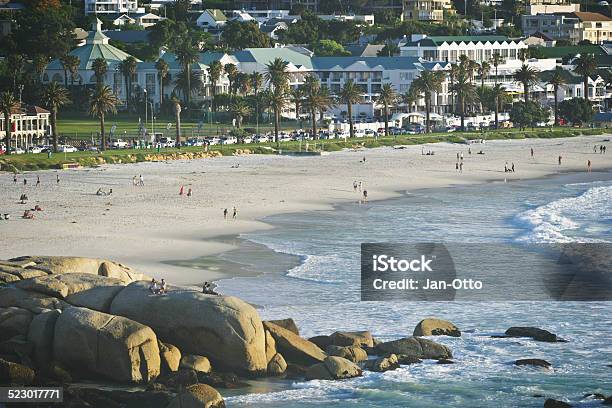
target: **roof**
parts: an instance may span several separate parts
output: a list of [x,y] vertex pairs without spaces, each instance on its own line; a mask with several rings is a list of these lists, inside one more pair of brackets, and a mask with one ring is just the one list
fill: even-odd
[[112,40],[127,43],[145,43],[149,41],[149,31],[143,30],[127,30],[123,31],[115,30],[111,30],[107,31],[102,32]]
[[430,36],[414,41],[409,41],[404,45],[409,46],[421,45],[422,46],[438,46],[444,43],[459,43],[461,42],[466,43],[473,42],[471,43],[484,42],[509,42],[516,41],[504,36],[484,35],[482,36]]
[[385,45],[379,44],[367,44],[365,45],[351,45],[345,46],[345,49],[350,52],[354,56],[377,56],[379,51],[384,48]]
[[237,60],[242,63],[255,62],[263,65],[267,65],[275,59],[280,58],[298,67],[312,68],[312,63],[309,57],[301,53],[295,51],[289,48],[249,48],[241,51],[237,51],[234,55]]
[[612,21],[612,19],[602,14],[593,12],[575,12],[571,14],[573,14],[577,17],[582,21]]
[[531,37],[539,38],[545,41],[552,41],[554,40],[550,37],[541,32],[538,31],[530,36]]
[[205,11],[213,17],[215,21],[219,22],[220,21],[227,21],[227,18],[220,9],[206,9]]
[[[583,82],[582,76],[576,74],[572,71],[568,70],[563,70],[562,75],[564,79],[567,84],[579,84]],[[539,77],[539,81],[544,83],[548,83],[555,72],[553,69],[549,71],[542,71],[538,73]]]
[[29,114],[48,114],[51,112],[41,107],[37,106],[28,105],[26,108],[26,112]]
[[360,64],[364,65],[364,68],[371,69],[379,68],[382,70],[407,69],[405,70],[414,69],[421,63],[417,57],[369,57],[353,56],[355,57],[313,57],[312,60],[313,69],[328,70],[336,68],[339,69],[345,69],[355,64]]
[[583,54],[588,53],[593,54],[596,56],[605,54],[601,47],[593,45],[585,45],[583,46],[558,46],[552,47],[538,48],[538,57],[543,58],[562,58],[570,56],[572,57],[578,54]]

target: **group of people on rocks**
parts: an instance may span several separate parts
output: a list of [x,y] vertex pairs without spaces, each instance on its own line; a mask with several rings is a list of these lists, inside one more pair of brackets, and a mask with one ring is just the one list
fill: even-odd
[[167,294],[167,284],[163,278],[159,282],[154,278],[153,278],[150,283],[149,290],[152,294],[157,295]]
[[209,282],[204,282],[202,290],[202,293],[210,295],[218,295],[216,296],[220,295],[215,291],[214,290],[212,286]]

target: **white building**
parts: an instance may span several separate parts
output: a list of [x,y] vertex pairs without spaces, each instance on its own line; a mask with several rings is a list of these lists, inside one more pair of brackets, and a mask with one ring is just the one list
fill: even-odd
[[113,16],[113,25],[118,26],[122,26],[128,24],[136,25],[141,27],[146,28],[153,26],[159,22],[165,19],[165,18],[152,13],[135,13],[131,14],[122,14],[117,16]]
[[330,15],[318,15],[319,18],[326,21],[340,21],[344,22],[348,21],[352,21],[356,23],[371,26],[375,24],[375,20],[374,15],[356,15],[348,14],[350,15],[335,14]]
[[138,4],[137,0],[85,0],[84,9],[86,14],[101,14],[124,13],[144,13],[144,8],[138,8]]
[[213,29],[215,30],[223,28],[227,22],[228,19],[222,11],[218,9],[205,9],[196,20],[196,25],[206,30]]
[[[10,119],[11,132],[10,149],[19,148],[25,150],[32,146],[42,144],[44,139],[49,135],[50,123],[50,112],[40,107],[23,105],[11,111]],[[6,132],[5,118],[3,114],[0,118],[0,141],[5,142]],[[7,146],[3,146],[0,150],[4,150]]]

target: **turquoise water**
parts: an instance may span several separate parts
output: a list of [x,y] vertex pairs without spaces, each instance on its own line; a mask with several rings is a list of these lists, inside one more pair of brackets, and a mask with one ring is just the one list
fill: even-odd
[[[264,245],[278,252],[301,256],[301,264],[283,273],[265,273],[257,277],[228,279],[218,283],[220,292],[239,296],[262,307],[260,312],[264,318],[294,317],[304,336],[331,333],[336,330],[370,330],[382,341],[411,335],[415,325],[424,317],[435,316],[453,321],[464,333],[461,338],[436,337],[453,349],[455,365],[438,365],[427,362],[384,373],[367,373],[362,377],[344,381],[292,382],[285,388],[227,397],[227,405],[234,407],[311,407],[326,406],[349,407],[541,407],[547,397],[570,401],[577,406],[599,406],[599,402],[583,398],[584,394],[598,392],[610,395],[612,387],[611,304],[602,302],[360,302],[359,248],[360,242],[474,242],[492,245],[503,242],[612,242],[612,178],[610,174],[586,175],[568,175],[543,180],[419,191],[397,199],[363,205],[352,204],[339,206],[336,210],[274,216],[266,220],[278,228],[245,235],[247,239]],[[543,327],[567,339],[568,343],[540,343],[524,339],[502,339],[490,337],[516,325]],[[548,371],[516,367],[511,363],[518,358],[545,358],[555,369]]]

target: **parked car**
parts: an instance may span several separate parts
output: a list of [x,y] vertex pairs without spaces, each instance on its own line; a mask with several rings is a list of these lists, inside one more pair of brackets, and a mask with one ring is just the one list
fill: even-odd
[[12,149],[8,152],[12,155],[20,154],[24,154],[26,152],[23,149],[19,148],[10,148]]
[[225,145],[237,144],[237,138],[233,136],[227,136],[222,138],[221,139],[221,143]]
[[121,139],[111,140],[111,148],[116,149],[124,149],[128,147],[128,142]]
[[28,150],[29,153],[36,154],[41,153],[43,152],[43,148],[39,146],[31,146]]
[[64,153],[71,153],[76,152],[79,150],[75,147],[70,145],[61,145],[59,146],[58,147],[58,151]]
[[[375,131],[370,129],[366,129],[364,133],[365,137],[378,137],[378,133]],[[384,133],[384,130],[383,131]]]

